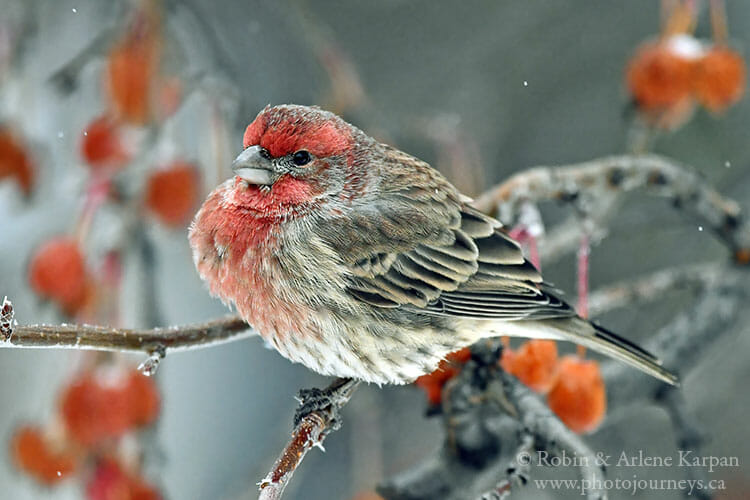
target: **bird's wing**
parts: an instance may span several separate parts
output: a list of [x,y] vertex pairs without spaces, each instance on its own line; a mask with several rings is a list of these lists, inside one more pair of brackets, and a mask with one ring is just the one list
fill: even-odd
[[392,308],[405,307],[428,314],[504,320],[558,318],[575,316],[574,311],[566,304],[548,292],[539,273],[523,256],[519,245],[504,233],[499,222],[470,207],[456,189],[427,164],[395,149],[387,148],[387,156],[391,162],[377,198],[348,214],[345,225],[327,233],[336,235],[333,245],[341,251],[348,268],[348,292],[359,300],[377,307]]
[[449,241],[441,242],[426,241],[417,243],[410,249],[399,252],[377,252],[350,263],[349,293],[360,300],[379,307],[407,307],[431,314],[483,319],[539,319],[568,317],[576,315],[569,306],[547,291],[537,270],[524,258],[518,245],[498,228],[496,222],[469,207],[460,209],[460,226],[450,229],[452,236]]
[[401,308],[432,315],[505,321],[528,320],[529,330],[551,332],[550,337],[570,340],[626,362],[668,383],[677,384],[677,378],[662,367],[654,356],[628,341],[577,316],[571,307],[555,296],[543,282],[540,274],[523,256],[518,244],[503,232],[500,223],[470,207],[454,187],[426,164],[403,153],[387,148],[387,157],[394,163],[379,173],[384,179],[375,195],[335,222],[327,221],[329,242],[339,253],[346,267],[347,290],[354,298],[378,308]]

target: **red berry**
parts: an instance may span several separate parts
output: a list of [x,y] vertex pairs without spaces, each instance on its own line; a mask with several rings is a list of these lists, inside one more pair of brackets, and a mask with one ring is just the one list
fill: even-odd
[[11,441],[12,455],[18,467],[42,483],[50,485],[62,480],[74,472],[76,468],[76,458],[74,454],[65,450],[55,451],[51,449],[38,428],[32,427],[22,427],[15,432]]
[[149,425],[155,420],[158,415],[160,407],[160,400],[159,393],[153,378],[144,376],[139,371],[133,371],[128,378],[127,384],[123,390],[129,403],[129,417],[131,425],[137,427]]
[[420,377],[416,379],[415,384],[424,390],[431,405],[438,405],[441,403],[443,386],[453,377],[460,372],[461,365],[470,359],[471,353],[469,348],[464,348],[447,355],[445,360],[441,361],[437,369],[431,373]]
[[73,239],[66,237],[56,237],[48,241],[36,250],[30,262],[28,277],[31,287],[38,295],[56,302],[66,314],[73,315],[85,305],[89,292],[89,282],[83,255],[78,245]]
[[627,67],[626,80],[629,90],[641,110],[649,112],[666,110],[690,98],[693,69],[693,60],[674,51],[666,40],[642,44],[631,59]]
[[92,477],[86,487],[86,499],[91,500],[159,500],[161,496],[157,489],[150,485],[141,478],[127,473],[117,462],[111,459],[105,459],[98,463]]
[[501,366],[505,371],[514,375],[523,383],[536,392],[544,393],[548,391],[554,382],[557,370],[557,363],[558,359],[556,342],[551,340],[539,340],[535,339],[527,341],[516,351],[504,348],[501,360]]
[[153,172],[149,178],[146,186],[145,205],[163,224],[175,228],[184,226],[191,218],[198,203],[200,190],[198,169],[192,164],[182,161],[176,161],[165,168]]
[[716,46],[709,50],[697,63],[694,87],[697,98],[706,108],[713,112],[719,112],[723,111],[742,97],[745,89],[745,63],[739,53],[725,46]]
[[547,396],[548,405],[555,414],[572,430],[578,433],[586,433],[595,430],[603,420],[606,410],[606,398],[604,382],[601,376],[599,365],[596,361],[583,359],[576,356],[566,356],[560,360],[556,381]]
[[123,144],[118,123],[108,115],[102,115],[91,122],[87,127],[84,133],[81,144],[81,154],[85,161],[95,170],[106,168],[116,169],[125,165],[130,160],[130,155]]
[[96,445],[106,439],[118,437],[133,429],[151,424],[158,415],[160,402],[158,393],[154,381],[137,372],[121,373],[120,377],[111,384],[103,385],[92,373],[85,373],[71,382],[61,397],[60,410],[67,430],[71,438],[82,445],[88,447]]
[[22,142],[18,138],[11,130],[5,127],[0,127],[0,180],[7,177],[15,179],[26,196],[30,194],[34,179],[34,170],[31,158]]
[[67,431],[71,439],[84,446],[92,446],[107,436],[105,430],[107,424],[102,414],[102,410],[107,411],[105,406],[107,402],[103,390],[89,373],[76,379],[66,388],[61,397],[60,412]]
[[107,64],[106,81],[113,108],[119,118],[131,124],[142,125],[148,122],[153,115],[151,102],[155,76],[159,66],[161,49],[160,22],[157,9],[149,4],[142,2],[141,6],[136,10],[124,35],[110,51]]

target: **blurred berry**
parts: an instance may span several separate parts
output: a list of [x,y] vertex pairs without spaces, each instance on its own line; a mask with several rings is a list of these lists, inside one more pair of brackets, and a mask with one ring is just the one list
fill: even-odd
[[0,180],[6,178],[12,178],[17,182],[26,196],[30,195],[34,179],[34,169],[31,158],[22,142],[19,139],[9,128],[0,125]]
[[67,237],[57,237],[47,241],[34,252],[29,266],[28,277],[32,290],[41,297],[51,300],[57,304],[67,315],[73,315],[81,309],[85,304],[90,291],[90,287],[83,255],[76,241]]
[[558,358],[556,341],[532,339],[527,341],[516,351],[507,348],[503,350],[501,361],[502,368],[507,372],[514,375],[523,383],[536,392],[545,393],[550,389],[555,379]]
[[26,426],[17,430],[12,437],[10,444],[14,460],[19,468],[41,483],[48,485],[56,483],[64,479],[74,472],[76,468],[76,459],[73,453],[63,450],[56,451],[52,450],[44,438],[40,429]]
[[665,128],[675,128],[685,122],[692,112],[693,106],[692,92],[696,61],[702,56],[703,48],[699,41],[687,35],[678,35],[662,40],[646,42],[640,46],[628,64],[626,72],[626,84],[639,112],[653,125]]
[[152,486],[145,482],[142,478],[128,474],[117,462],[111,459],[105,459],[98,463],[92,477],[86,487],[86,500],[157,500],[161,498],[160,493]]
[[198,169],[192,164],[182,161],[176,161],[165,168],[157,170],[151,174],[147,182],[145,198],[145,204],[147,208],[159,221],[168,226],[175,228],[183,227],[192,218],[199,202],[200,190]]
[[442,389],[445,384],[460,371],[461,365],[470,359],[471,353],[469,348],[463,348],[461,350],[448,354],[445,360],[440,362],[438,368],[433,372],[429,374],[421,376],[415,380],[415,384],[425,391],[428,401],[432,406],[436,406],[440,404],[442,399]]
[[152,117],[152,92],[155,76],[158,70],[161,50],[160,25],[158,11],[153,4],[142,2],[136,9],[125,33],[110,51],[107,64],[106,81],[113,108],[118,117],[127,122],[136,125],[143,125],[149,122]]
[[113,118],[106,115],[103,115],[93,120],[86,128],[81,143],[81,155],[86,162],[93,170],[110,169],[116,169],[122,167],[129,161],[131,156],[124,146],[119,125]]
[[606,410],[606,398],[604,382],[601,376],[599,365],[596,361],[583,359],[576,356],[565,356],[560,361],[556,380],[547,397],[549,407],[570,429],[578,433],[587,433],[596,429],[603,420]]
[[118,437],[133,429],[151,424],[159,413],[159,396],[154,381],[136,372],[131,372],[106,385],[101,384],[91,373],[86,373],[72,381],[63,394],[60,405],[62,417],[71,439],[87,447],[93,446],[106,439]]
[[694,86],[696,96],[700,103],[711,111],[717,113],[725,110],[740,99],[744,93],[746,73],[745,62],[738,52],[725,46],[714,46],[697,62]]
[[158,415],[160,408],[160,399],[158,390],[153,377],[148,377],[137,371],[132,371],[129,376],[124,392],[129,405],[129,415],[131,426],[140,427],[148,425],[154,422]]

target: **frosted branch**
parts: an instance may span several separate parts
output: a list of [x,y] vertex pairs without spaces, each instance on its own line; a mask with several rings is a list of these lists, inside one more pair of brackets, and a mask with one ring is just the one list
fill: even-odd
[[0,348],[14,347],[19,348],[90,349],[94,350],[143,352],[150,355],[159,352],[167,353],[175,351],[206,347],[255,335],[254,331],[238,316],[229,316],[203,323],[152,329],[132,329],[110,328],[101,326],[65,324],[59,325],[18,325],[14,327],[10,338],[0,343]]
[[341,423],[339,411],[349,400],[360,382],[350,379],[338,379],[323,391],[316,389],[301,391],[298,398],[302,404],[295,418],[295,423],[290,440],[276,461],[271,471],[259,484],[260,490],[259,500],[275,500],[280,499],[293,474],[302,461],[309,450],[316,446],[322,448],[322,444],[326,436],[340,427]]
[[672,159],[654,155],[626,155],[601,158],[579,164],[551,167],[536,167],[519,173],[478,197],[474,204],[478,209],[490,213],[496,213],[505,224],[513,225],[522,203],[538,203],[544,201],[559,201],[571,204],[584,216],[593,216],[596,223],[601,217],[602,207],[612,207],[612,200],[624,193],[637,190],[671,199],[674,206],[698,223],[711,229],[723,243],[729,247],[737,261],[744,264],[750,263],[750,227],[740,216],[740,207],[736,202],[722,196],[694,171]]

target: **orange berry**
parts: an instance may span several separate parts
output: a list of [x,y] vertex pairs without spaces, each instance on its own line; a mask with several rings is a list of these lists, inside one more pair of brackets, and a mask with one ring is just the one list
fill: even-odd
[[456,365],[462,364],[468,361],[471,357],[471,352],[470,348],[466,347],[457,351],[450,353],[446,356],[446,360]]
[[114,48],[109,56],[108,75],[109,92],[111,96],[114,109],[123,120],[136,125],[142,125],[148,122],[151,114],[150,102],[151,76],[154,72],[155,58],[150,48],[141,46],[137,44],[125,44]]
[[90,374],[86,374],[70,383],[61,396],[60,412],[67,431],[71,439],[85,446],[92,446],[105,437],[106,433],[104,429],[106,425],[102,418],[101,411],[106,402],[102,389]]
[[446,381],[454,375],[448,373],[439,367],[437,370],[429,374],[423,375],[416,379],[414,383],[425,392],[427,398],[429,403],[434,406],[440,404],[442,399],[442,388]]
[[533,339],[525,342],[518,350],[504,349],[500,364],[505,371],[514,375],[523,383],[536,392],[544,393],[550,389],[555,379],[558,358],[556,341]]
[[745,62],[738,52],[725,46],[714,46],[697,63],[694,88],[698,100],[708,109],[713,112],[721,112],[740,99],[744,92],[746,74]]
[[200,190],[198,169],[192,164],[182,161],[175,161],[170,165],[151,174],[147,182],[145,200],[146,207],[165,225],[176,228],[185,225],[191,218],[198,203]]
[[15,179],[26,196],[30,194],[34,178],[34,169],[30,155],[27,153],[26,148],[13,132],[8,128],[0,126],[0,180],[7,177]]
[[128,378],[126,385],[123,391],[128,403],[130,425],[137,427],[144,426],[152,423],[158,415],[160,407],[160,397],[155,383],[153,378],[144,376],[139,371],[133,371]]
[[124,373],[110,385],[104,386],[90,373],[86,373],[71,382],[61,397],[60,412],[71,439],[85,446],[93,446],[105,439],[118,437],[133,429],[152,423],[159,414],[159,395],[154,382],[150,379],[135,371],[128,373]]
[[99,462],[91,479],[86,486],[86,499],[91,500],[159,500],[161,496],[158,490],[139,477],[128,473],[115,461],[111,459],[106,459]]
[[576,356],[566,356],[561,359],[558,366],[558,374],[554,385],[547,395],[547,401],[550,408],[570,429],[578,433],[586,433],[595,430],[603,420],[606,410],[606,398],[604,382],[601,376],[599,365],[596,361],[583,359]]
[[130,159],[130,155],[123,144],[119,126],[115,120],[105,114],[91,121],[84,133],[81,144],[81,154],[85,161],[95,170],[106,168],[116,169],[125,165]]
[[66,314],[73,315],[85,304],[89,294],[89,284],[83,255],[78,245],[73,239],[66,237],[56,237],[48,241],[36,250],[31,260],[28,274],[31,287],[38,295],[56,302]]
[[648,42],[640,46],[628,64],[626,71],[626,84],[640,112],[653,124],[665,128],[674,128],[685,122],[692,112],[692,86],[695,62],[702,52],[701,44],[693,38],[686,35],[680,35],[663,40]]
[[114,110],[118,117],[131,124],[142,125],[149,121],[153,114],[151,103],[155,77],[159,65],[161,52],[160,21],[157,9],[150,3],[143,2],[135,11],[123,36],[115,45],[109,53],[105,79]]
[[470,359],[471,353],[469,348],[464,348],[447,355],[445,360],[441,361],[437,369],[434,372],[418,377],[414,383],[419,387],[425,391],[428,400],[431,405],[440,405],[442,398],[442,387],[453,377],[459,373],[461,365]]
[[54,451],[50,449],[40,430],[34,427],[22,427],[15,432],[11,440],[11,447],[12,455],[18,467],[41,483],[50,485],[62,480],[74,472],[76,468],[76,459],[73,453],[64,450]]

